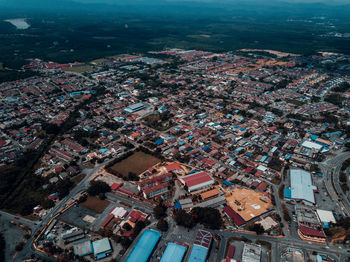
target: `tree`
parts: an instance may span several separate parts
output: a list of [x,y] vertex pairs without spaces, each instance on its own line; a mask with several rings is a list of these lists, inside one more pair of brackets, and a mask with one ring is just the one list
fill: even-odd
[[0,262],[5,261],[5,244],[6,246],[5,240],[2,234],[0,232],[0,261],[2,261]]
[[145,229],[146,223],[143,221],[137,221],[134,228],[132,236],[134,238],[141,232],[144,227]]
[[132,228],[130,224],[129,223],[125,223],[123,226],[123,229],[127,231],[130,231]]
[[154,215],[156,219],[159,219],[165,216],[166,212],[166,210],[167,208],[161,203],[159,204],[158,205],[154,207],[153,212]]
[[211,229],[219,229],[221,228],[223,223],[220,212],[217,209],[208,207],[204,208],[198,207],[196,207],[192,209],[191,214],[194,218],[196,223],[199,223]]
[[175,221],[177,224],[178,225],[183,226],[187,228],[193,228],[195,225],[195,221],[193,217],[185,211],[183,210],[177,210],[179,211],[175,211],[174,214]]
[[158,221],[157,226],[157,228],[163,232],[164,232],[168,230],[168,224],[166,220],[162,218]]
[[92,181],[91,180],[90,185],[87,191],[90,196],[95,196],[100,194],[101,193],[105,194],[103,193],[109,192],[111,191],[110,186],[106,183],[102,181]]
[[263,227],[259,224],[255,224],[249,227],[250,232],[251,231],[254,231],[255,232],[259,235],[264,233],[265,232]]
[[23,243],[22,241],[18,243],[15,248],[15,251],[18,252],[22,250],[24,246],[24,241]]
[[55,206],[55,205],[54,201],[53,201],[49,199],[44,199],[41,204],[41,206],[45,209],[49,209]]

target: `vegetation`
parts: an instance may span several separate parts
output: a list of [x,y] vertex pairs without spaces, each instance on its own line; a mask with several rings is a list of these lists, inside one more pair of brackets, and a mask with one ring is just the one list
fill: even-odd
[[195,225],[195,221],[192,215],[183,210],[177,210],[175,211],[174,212],[174,218],[177,225],[183,226],[190,229],[194,227]]
[[349,89],[350,91],[350,84],[348,82],[344,82],[342,83],[336,87],[334,88],[333,89],[334,92],[339,92],[343,93],[348,91]]
[[37,72],[36,72],[29,70],[22,71],[12,70],[0,70],[0,83],[5,82],[18,80],[23,79],[34,76],[38,76],[41,75]]
[[333,104],[338,106],[341,107],[342,107],[342,104],[344,100],[344,97],[343,96],[339,94],[333,93],[334,94],[329,94],[329,95],[325,97],[325,101],[326,101]]
[[162,219],[159,220],[157,224],[157,228],[163,232],[166,232],[168,229],[168,224],[166,220],[162,218]]
[[102,181],[92,181],[91,180],[90,185],[87,191],[90,196],[96,196],[100,194],[100,193],[105,194],[103,193],[109,192],[111,191],[110,186],[106,183]]
[[187,228],[192,228],[196,224],[198,223],[203,225],[211,229],[218,229],[222,227],[223,223],[220,212],[217,209],[213,208],[208,208],[194,207],[190,213],[188,213],[183,210],[179,210],[174,212],[174,217],[177,224],[183,226]]
[[5,260],[5,249],[6,243],[4,238],[1,232],[0,235],[0,262],[4,262]]
[[263,227],[259,224],[252,224],[254,225],[250,225],[249,228],[250,231],[254,231],[255,232],[259,235],[264,233],[265,231]]
[[159,219],[165,217],[167,208],[161,203],[159,204],[155,207],[154,206],[153,213],[156,219]]
[[286,222],[290,222],[291,220],[291,218],[287,208],[285,204],[284,203],[280,206],[282,206],[283,213],[283,217]]
[[207,208],[209,207],[204,208],[198,207],[196,207],[192,209],[191,214],[194,218],[196,223],[198,223],[202,224],[206,227],[210,228],[211,229],[219,229],[221,228],[223,223],[220,212],[217,209],[213,208]]

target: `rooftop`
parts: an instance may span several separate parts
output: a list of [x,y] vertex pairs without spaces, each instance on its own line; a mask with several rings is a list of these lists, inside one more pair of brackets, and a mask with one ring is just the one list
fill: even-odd
[[160,262],[182,262],[184,256],[188,248],[182,245],[171,242],[169,242],[161,258]]
[[313,185],[312,184],[311,175],[309,172],[299,169],[292,169],[290,170],[291,190],[291,198],[294,199],[300,200],[304,200],[313,204],[315,204],[315,200],[314,191],[318,188]]

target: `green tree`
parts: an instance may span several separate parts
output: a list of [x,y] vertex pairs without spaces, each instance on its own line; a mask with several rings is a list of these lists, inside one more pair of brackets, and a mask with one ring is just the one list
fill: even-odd
[[199,223],[211,229],[219,229],[221,228],[223,223],[220,212],[217,209],[208,207],[204,208],[198,207],[196,207],[192,209],[191,214],[194,218],[196,223]]
[[249,227],[250,232],[251,231],[254,231],[255,232],[259,235],[264,233],[265,232],[263,227],[259,224],[255,224]]
[[179,210],[174,212],[174,218],[177,225],[183,226],[187,228],[193,228],[195,225],[196,224],[194,219],[192,215],[187,213],[187,212],[183,210]]
[[159,219],[165,216],[166,214],[166,210],[167,208],[161,203],[159,204],[158,205],[154,207],[153,212],[154,215],[156,219]]
[[0,232],[0,262],[6,261],[5,260],[5,249],[6,243],[4,238],[2,234]]
[[104,193],[112,191],[111,190],[108,184],[102,181],[92,181],[91,180],[90,185],[87,191],[90,196],[95,196],[101,194],[99,193]]
[[168,224],[166,220],[162,218],[158,221],[157,226],[157,228],[163,232],[164,232],[168,230]]
[[55,205],[54,201],[53,201],[49,199],[44,199],[41,203],[41,205],[44,209],[48,209],[54,207]]

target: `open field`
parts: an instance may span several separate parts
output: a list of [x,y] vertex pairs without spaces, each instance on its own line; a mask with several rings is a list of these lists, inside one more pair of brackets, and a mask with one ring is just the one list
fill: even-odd
[[87,200],[84,202],[80,204],[80,205],[89,209],[96,212],[97,213],[102,213],[107,207],[110,203],[108,200],[101,200],[97,197],[93,197],[89,196]]
[[110,169],[116,172],[121,174],[125,177],[127,177],[129,173],[130,172],[134,173],[138,175],[142,173],[148,169],[150,167],[160,162],[160,159],[157,158],[151,155],[141,152],[135,152],[134,154],[111,167]]
[[81,73],[86,71],[90,71],[92,68],[91,66],[87,65],[82,65],[84,66],[73,67],[69,67],[71,68],[64,69],[64,71],[69,72]]

